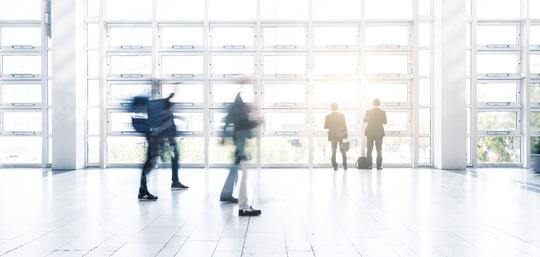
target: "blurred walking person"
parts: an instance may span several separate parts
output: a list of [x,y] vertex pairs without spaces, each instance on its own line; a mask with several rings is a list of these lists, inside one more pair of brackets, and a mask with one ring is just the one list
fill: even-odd
[[147,186],[147,175],[155,165],[156,158],[162,156],[167,149],[172,151],[171,161],[172,175],[172,180],[171,189],[174,190],[189,188],[180,182],[178,177],[179,163],[179,153],[176,138],[177,129],[174,122],[173,105],[170,100],[174,96],[174,92],[165,99],[149,100],[142,97],[135,97],[133,104],[134,112],[138,113],[142,113],[146,112],[146,119],[142,118],[133,118],[132,123],[136,130],[145,134],[148,146],[146,160],[141,173],[140,186],[138,196],[138,200],[157,200],[158,197],[150,193]]
[[[261,121],[260,117],[255,117],[251,107],[244,103],[239,93],[236,97],[234,103],[231,105],[225,118],[221,143],[224,144],[226,137],[231,137],[235,146],[234,157],[234,162],[231,166],[220,196],[220,202],[239,203],[239,216],[257,216],[263,213],[259,210],[254,209],[248,204],[247,189],[247,169],[245,163],[248,159],[245,149],[247,140],[253,136],[253,130],[260,125]],[[239,187],[239,199],[233,197],[234,186],[237,181],[239,168],[242,172],[242,176]]]

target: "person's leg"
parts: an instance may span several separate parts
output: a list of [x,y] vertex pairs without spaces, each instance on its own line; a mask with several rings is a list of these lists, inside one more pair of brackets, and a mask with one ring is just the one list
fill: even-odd
[[237,164],[233,164],[230,168],[229,173],[223,186],[220,196],[220,201],[234,201],[233,192],[235,183],[236,183],[238,175],[238,166]]
[[247,169],[245,166],[245,162],[242,161],[239,165],[240,168],[242,172],[242,176],[239,187],[239,197],[238,201],[239,205],[239,216],[257,216],[261,214],[262,213],[260,210],[254,209],[250,206],[248,202],[247,191]]
[[382,168],[382,143],[383,137],[380,137],[375,140],[375,144],[377,153],[377,161],[376,159],[377,164],[377,168]]
[[155,200],[158,198],[149,193],[147,186],[147,175],[151,170],[154,165],[155,153],[154,155],[155,150],[155,146],[153,145],[153,141],[149,139],[147,139],[148,144],[147,151],[147,157],[141,173],[140,184],[139,192],[138,197],[141,200]]
[[347,157],[346,152],[343,148],[343,140],[340,140],[339,143],[340,152],[342,157],[342,164],[344,169],[347,169]]
[[367,157],[369,165],[369,168],[373,167],[372,166],[372,153],[374,141],[374,138],[369,136],[367,136]]
[[245,167],[245,162],[240,162],[239,167],[242,172],[242,177],[240,181],[239,190],[239,196],[238,201],[240,210],[246,210],[250,209],[250,207],[248,203],[247,190],[246,179],[247,181],[247,170]]
[[172,175],[172,184],[179,183],[178,169],[179,171],[179,152],[178,147],[176,141],[174,137],[170,137],[169,139],[168,137],[168,142],[173,151],[173,155],[171,159]]
[[332,141],[331,144],[331,163],[333,168],[335,169],[337,168],[336,155],[337,146],[337,142]]

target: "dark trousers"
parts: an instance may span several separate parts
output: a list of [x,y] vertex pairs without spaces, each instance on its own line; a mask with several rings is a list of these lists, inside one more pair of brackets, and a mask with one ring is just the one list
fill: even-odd
[[147,141],[148,145],[147,154],[146,160],[141,173],[140,186],[139,193],[148,193],[147,184],[147,175],[152,169],[155,165],[155,162],[166,142],[171,147],[173,151],[173,155],[171,159],[172,175],[172,182],[174,183],[179,182],[178,174],[179,166],[179,152],[178,147],[176,141],[174,137],[164,138],[153,138],[147,137]]
[[340,141],[331,141],[331,148],[332,154],[331,161],[332,167],[337,168],[336,155],[336,153],[338,145],[339,144],[340,151],[342,156],[342,163],[344,168],[348,167],[347,166],[347,160],[346,151],[343,151],[342,148],[343,140],[338,140]]
[[367,156],[370,166],[372,165],[372,152],[374,144],[376,149],[377,155],[376,162],[377,168],[381,168],[382,166],[382,143],[383,137],[375,137],[367,136]]

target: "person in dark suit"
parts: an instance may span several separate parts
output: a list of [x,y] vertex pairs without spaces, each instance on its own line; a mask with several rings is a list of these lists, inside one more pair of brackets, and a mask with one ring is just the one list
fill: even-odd
[[364,122],[368,124],[367,125],[365,131],[365,135],[367,138],[367,156],[371,169],[372,163],[372,152],[374,143],[377,153],[376,166],[378,171],[382,169],[382,143],[385,133],[383,125],[387,124],[386,113],[385,111],[380,109],[380,99],[374,99],[372,103],[373,107],[372,109],[367,111],[364,118]]
[[331,106],[332,113],[326,116],[325,121],[324,128],[328,130],[328,139],[331,143],[331,149],[332,153],[331,162],[334,170],[337,170],[336,153],[337,147],[339,143],[340,151],[342,156],[342,160],[343,168],[347,171],[347,160],[346,151],[343,146],[343,140],[348,138],[348,135],[346,123],[344,115],[338,112],[338,103],[332,103]]

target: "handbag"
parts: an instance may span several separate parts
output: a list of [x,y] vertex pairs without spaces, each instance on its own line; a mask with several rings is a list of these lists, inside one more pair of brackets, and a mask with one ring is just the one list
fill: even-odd
[[348,139],[343,139],[342,143],[340,147],[341,151],[347,152],[350,148],[350,143]]

